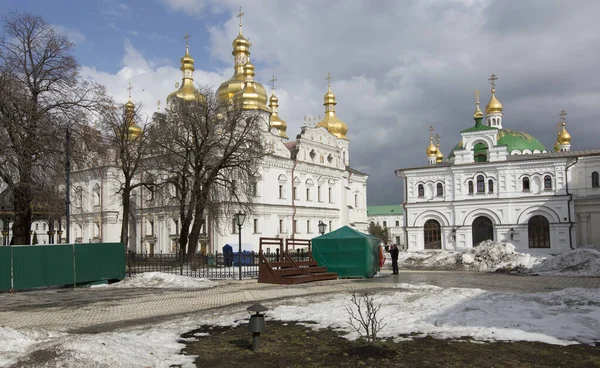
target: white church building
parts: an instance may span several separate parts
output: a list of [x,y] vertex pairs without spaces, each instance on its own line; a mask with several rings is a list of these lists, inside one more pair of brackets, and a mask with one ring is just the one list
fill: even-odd
[[[319,222],[324,223],[328,232],[346,225],[361,231],[367,231],[366,197],[368,176],[350,167],[350,143],[347,137],[348,126],[338,118],[335,110],[336,98],[329,85],[324,96],[324,118],[305,125],[297,135],[289,139],[286,122],[278,114],[278,99],[273,91],[269,97],[263,85],[254,80],[254,67],[250,61],[250,41],[243,35],[241,20],[239,34],[233,41],[234,75],[217,89],[218,99],[240,101],[245,109],[257,111],[264,117],[263,140],[269,153],[262,161],[260,170],[263,178],[254,187],[255,203],[253,213],[247,215],[242,231],[242,250],[258,250],[259,237],[299,238],[309,239],[319,235]],[[86,168],[72,174],[75,189],[71,213],[71,241],[117,242],[120,237],[122,210],[118,190],[120,173],[117,165]],[[135,219],[129,231],[129,248],[138,252],[159,253],[177,252],[179,225],[177,206],[155,205],[141,187],[133,196],[133,213],[129,215]],[[198,249],[207,252],[221,251],[223,246],[229,244],[237,251],[239,234],[233,218],[210,218],[209,214]],[[186,46],[186,55],[181,59],[182,81],[178,89],[167,97],[167,107],[170,99],[194,97],[198,92],[193,81],[194,61]],[[128,108],[134,106],[130,99]]]
[[530,253],[558,253],[589,244],[600,244],[600,149],[576,151],[571,149],[571,137],[566,128],[566,113],[562,110],[560,128],[553,151],[548,151],[541,142],[526,133],[508,128],[511,120],[503,120],[503,107],[495,95],[495,77],[492,73],[491,98],[485,109],[485,116],[480,109],[478,92],[473,125],[461,131],[461,140],[446,158],[435,143],[431,127],[429,145],[426,150],[427,165],[396,170],[396,175],[404,179],[404,228],[409,249],[461,249],[473,247],[485,240],[506,241],[513,243],[518,251]]

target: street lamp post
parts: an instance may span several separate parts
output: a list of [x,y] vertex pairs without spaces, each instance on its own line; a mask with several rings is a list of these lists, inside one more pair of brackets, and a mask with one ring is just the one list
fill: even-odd
[[319,222],[318,226],[319,232],[322,236],[325,232],[327,226],[324,222],[320,221]]
[[239,241],[238,265],[239,267],[239,280],[242,280],[242,269],[241,265],[242,249],[242,241],[241,230],[245,220],[246,214],[240,211],[234,215],[235,219],[235,221],[238,227]]

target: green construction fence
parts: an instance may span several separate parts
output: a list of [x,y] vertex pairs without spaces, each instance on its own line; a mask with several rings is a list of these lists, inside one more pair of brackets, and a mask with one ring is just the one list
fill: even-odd
[[0,291],[29,289],[43,287],[81,284],[105,280],[122,280],[125,276],[125,252],[121,243],[91,243],[89,244],[66,244],[11,246],[0,247]]

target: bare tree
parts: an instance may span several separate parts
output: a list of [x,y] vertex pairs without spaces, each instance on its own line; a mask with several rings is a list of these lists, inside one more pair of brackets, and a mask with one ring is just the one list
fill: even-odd
[[114,162],[119,169],[121,174],[119,185],[119,192],[121,199],[123,213],[120,240],[126,250],[128,246],[130,213],[131,213],[131,197],[134,190],[143,186],[153,190],[154,183],[150,180],[144,180],[143,175],[145,168],[144,164],[151,160],[149,156],[152,147],[148,129],[149,125],[146,120],[143,124],[140,117],[140,109],[135,107],[133,103],[130,101],[120,108],[113,107],[102,112],[101,125],[102,137],[106,145],[106,151],[114,153]]
[[179,243],[182,254],[186,248],[188,254],[193,254],[196,250],[200,234],[207,214],[213,219],[212,223],[217,227],[223,218],[230,218],[235,211],[242,210],[248,213],[252,213],[253,191],[254,186],[260,179],[259,164],[266,151],[261,140],[262,132],[266,129],[267,123],[263,115],[255,110],[244,110],[238,105],[227,104],[218,100],[211,88],[201,88],[198,99],[191,101],[175,99],[171,102],[160,128],[162,140],[161,145],[170,161],[170,182],[175,186],[181,224]]
[[369,342],[375,342],[377,335],[388,323],[383,323],[383,318],[376,316],[382,306],[375,304],[374,297],[365,293],[363,297],[361,298],[357,296],[356,292],[351,292],[351,306],[346,306],[345,309],[348,314],[349,321],[348,322],[353,329],[358,332],[361,337],[365,338]]
[[48,183],[49,162],[64,162],[63,145],[55,143],[62,138],[65,127],[87,119],[89,111],[103,100],[104,90],[101,86],[82,81],[78,74],[79,66],[72,54],[73,45],[63,36],[57,34],[41,17],[23,13],[11,13],[3,19],[4,37],[0,42],[0,179],[13,190],[15,219],[13,226],[15,244],[28,244],[32,219],[32,205],[42,183]]

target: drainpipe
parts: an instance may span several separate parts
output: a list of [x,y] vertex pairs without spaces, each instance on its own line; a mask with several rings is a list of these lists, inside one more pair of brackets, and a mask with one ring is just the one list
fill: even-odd
[[99,228],[100,226],[99,233],[99,238],[100,242],[103,242],[103,195],[104,191],[103,187],[104,183],[103,178],[103,170],[102,168],[98,170],[100,178],[100,223]]
[[[295,233],[297,229],[295,228],[294,224],[296,212],[297,211],[295,203],[296,197],[295,199],[294,182],[294,176],[295,170],[297,163],[297,158],[294,158],[294,163],[291,176],[292,176],[291,182],[292,186],[292,192],[291,194],[293,210],[292,219],[292,231],[291,238],[294,239],[295,237]],[[295,248],[294,244],[293,246],[293,250]]]
[[573,196],[569,191],[568,169],[574,165],[578,162],[578,157],[575,157],[574,161],[565,167],[565,172],[566,188],[566,192],[569,197],[568,202],[568,210],[569,232],[569,244],[571,249],[576,249],[573,247],[572,230],[575,224],[572,222],[571,213],[571,203],[573,200]]

